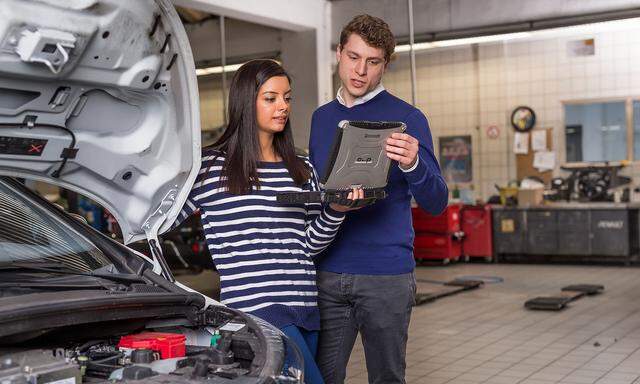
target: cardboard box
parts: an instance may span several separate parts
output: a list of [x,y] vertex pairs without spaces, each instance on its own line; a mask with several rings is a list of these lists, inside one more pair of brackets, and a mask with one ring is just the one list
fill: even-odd
[[537,189],[519,189],[517,194],[518,200],[518,206],[533,206],[542,204],[543,200],[543,195],[544,189],[541,188]]

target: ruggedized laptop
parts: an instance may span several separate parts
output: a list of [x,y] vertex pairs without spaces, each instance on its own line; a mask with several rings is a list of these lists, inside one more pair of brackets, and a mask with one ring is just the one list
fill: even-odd
[[[386,197],[385,188],[387,184],[390,167],[392,162],[386,155],[386,139],[393,133],[406,131],[406,125],[402,122],[366,121],[350,121],[344,120],[339,123],[326,170],[320,180],[321,192],[302,192],[282,193],[277,195],[277,201],[284,203],[334,202],[350,206],[364,206]],[[362,187],[365,192],[365,198],[354,203],[346,197],[353,187]]]

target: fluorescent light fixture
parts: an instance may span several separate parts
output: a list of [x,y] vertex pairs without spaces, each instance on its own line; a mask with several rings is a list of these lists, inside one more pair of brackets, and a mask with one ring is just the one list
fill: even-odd
[[[197,76],[201,76],[213,74],[218,74],[222,73],[223,66],[215,66],[213,67],[209,67],[196,69],[196,74]],[[244,63],[239,63],[241,64],[225,65],[224,68],[224,72],[233,72],[238,70]]]
[[[638,28],[640,18],[628,18],[630,19],[617,20],[562,27],[538,30],[534,31],[509,33],[483,36],[418,43],[413,45],[414,51],[474,44],[479,44],[529,38],[571,35],[585,33],[591,34],[606,31],[622,30],[632,28]],[[410,44],[397,45],[394,53],[404,53],[410,51]]]
[[[427,49],[449,47],[463,45],[478,44],[490,42],[502,41],[523,38],[531,36],[531,32],[518,32],[516,33],[500,34],[457,39],[445,40],[421,43],[417,43],[413,45],[414,51]],[[396,46],[395,53],[410,52],[410,45],[408,44]]]

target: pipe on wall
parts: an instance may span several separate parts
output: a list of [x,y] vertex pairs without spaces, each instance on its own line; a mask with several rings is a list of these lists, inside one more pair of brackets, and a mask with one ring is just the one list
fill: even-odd
[[409,34],[410,56],[410,63],[411,85],[412,105],[416,107],[417,101],[417,92],[416,69],[415,57],[414,42],[414,27],[413,0],[407,0],[408,12]]
[[223,117],[223,123],[225,127],[228,123],[226,90],[227,88],[226,81],[226,74],[225,70],[226,62],[226,46],[225,23],[225,16],[221,15],[219,24],[220,28],[220,46],[221,62],[222,70],[221,74],[222,90]]

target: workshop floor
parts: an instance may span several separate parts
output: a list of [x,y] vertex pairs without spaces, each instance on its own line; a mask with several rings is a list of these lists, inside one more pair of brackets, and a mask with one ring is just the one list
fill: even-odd
[[[590,383],[607,384],[640,383],[640,269],[632,267],[482,264],[458,264],[442,267],[421,267],[417,269],[417,279],[448,280],[461,276],[498,276],[504,279],[503,283],[489,285],[474,291],[465,292],[414,308],[409,335],[406,378],[408,384],[472,384],[479,383],[512,384]],[[579,283],[603,284],[606,290],[602,295],[580,298],[562,312],[529,311],[522,306],[526,300],[537,296],[558,293],[563,286]],[[349,363],[347,382],[354,384],[367,383],[366,365],[360,340],[358,339]],[[438,285],[419,283],[419,291],[439,290]]]
[[[462,276],[497,276],[505,279],[502,283],[486,285],[478,290],[466,292],[415,307],[412,315],[407,352],[407,367],[406,376],[408,384],[517,384],[587,384],[640,384],[640,269],[635,267],[500,264],[463,263],[454,265],[418,267],[416,279],[445,281]],[[559,293],[562,286],[579,283],[603,284],[606,290],[602,295],[580,298],[562,312],[527,311],[522,305],[526,300],[538,296]],[[367,384],[366,366],[361,343],[358,339],[349,363],[347,384]],[[216,290],[216,274],[207,272],[195,277],[178,277],[182,281],[205,292]],[[442,289],[436,284],[418,283],[418,292]]]

